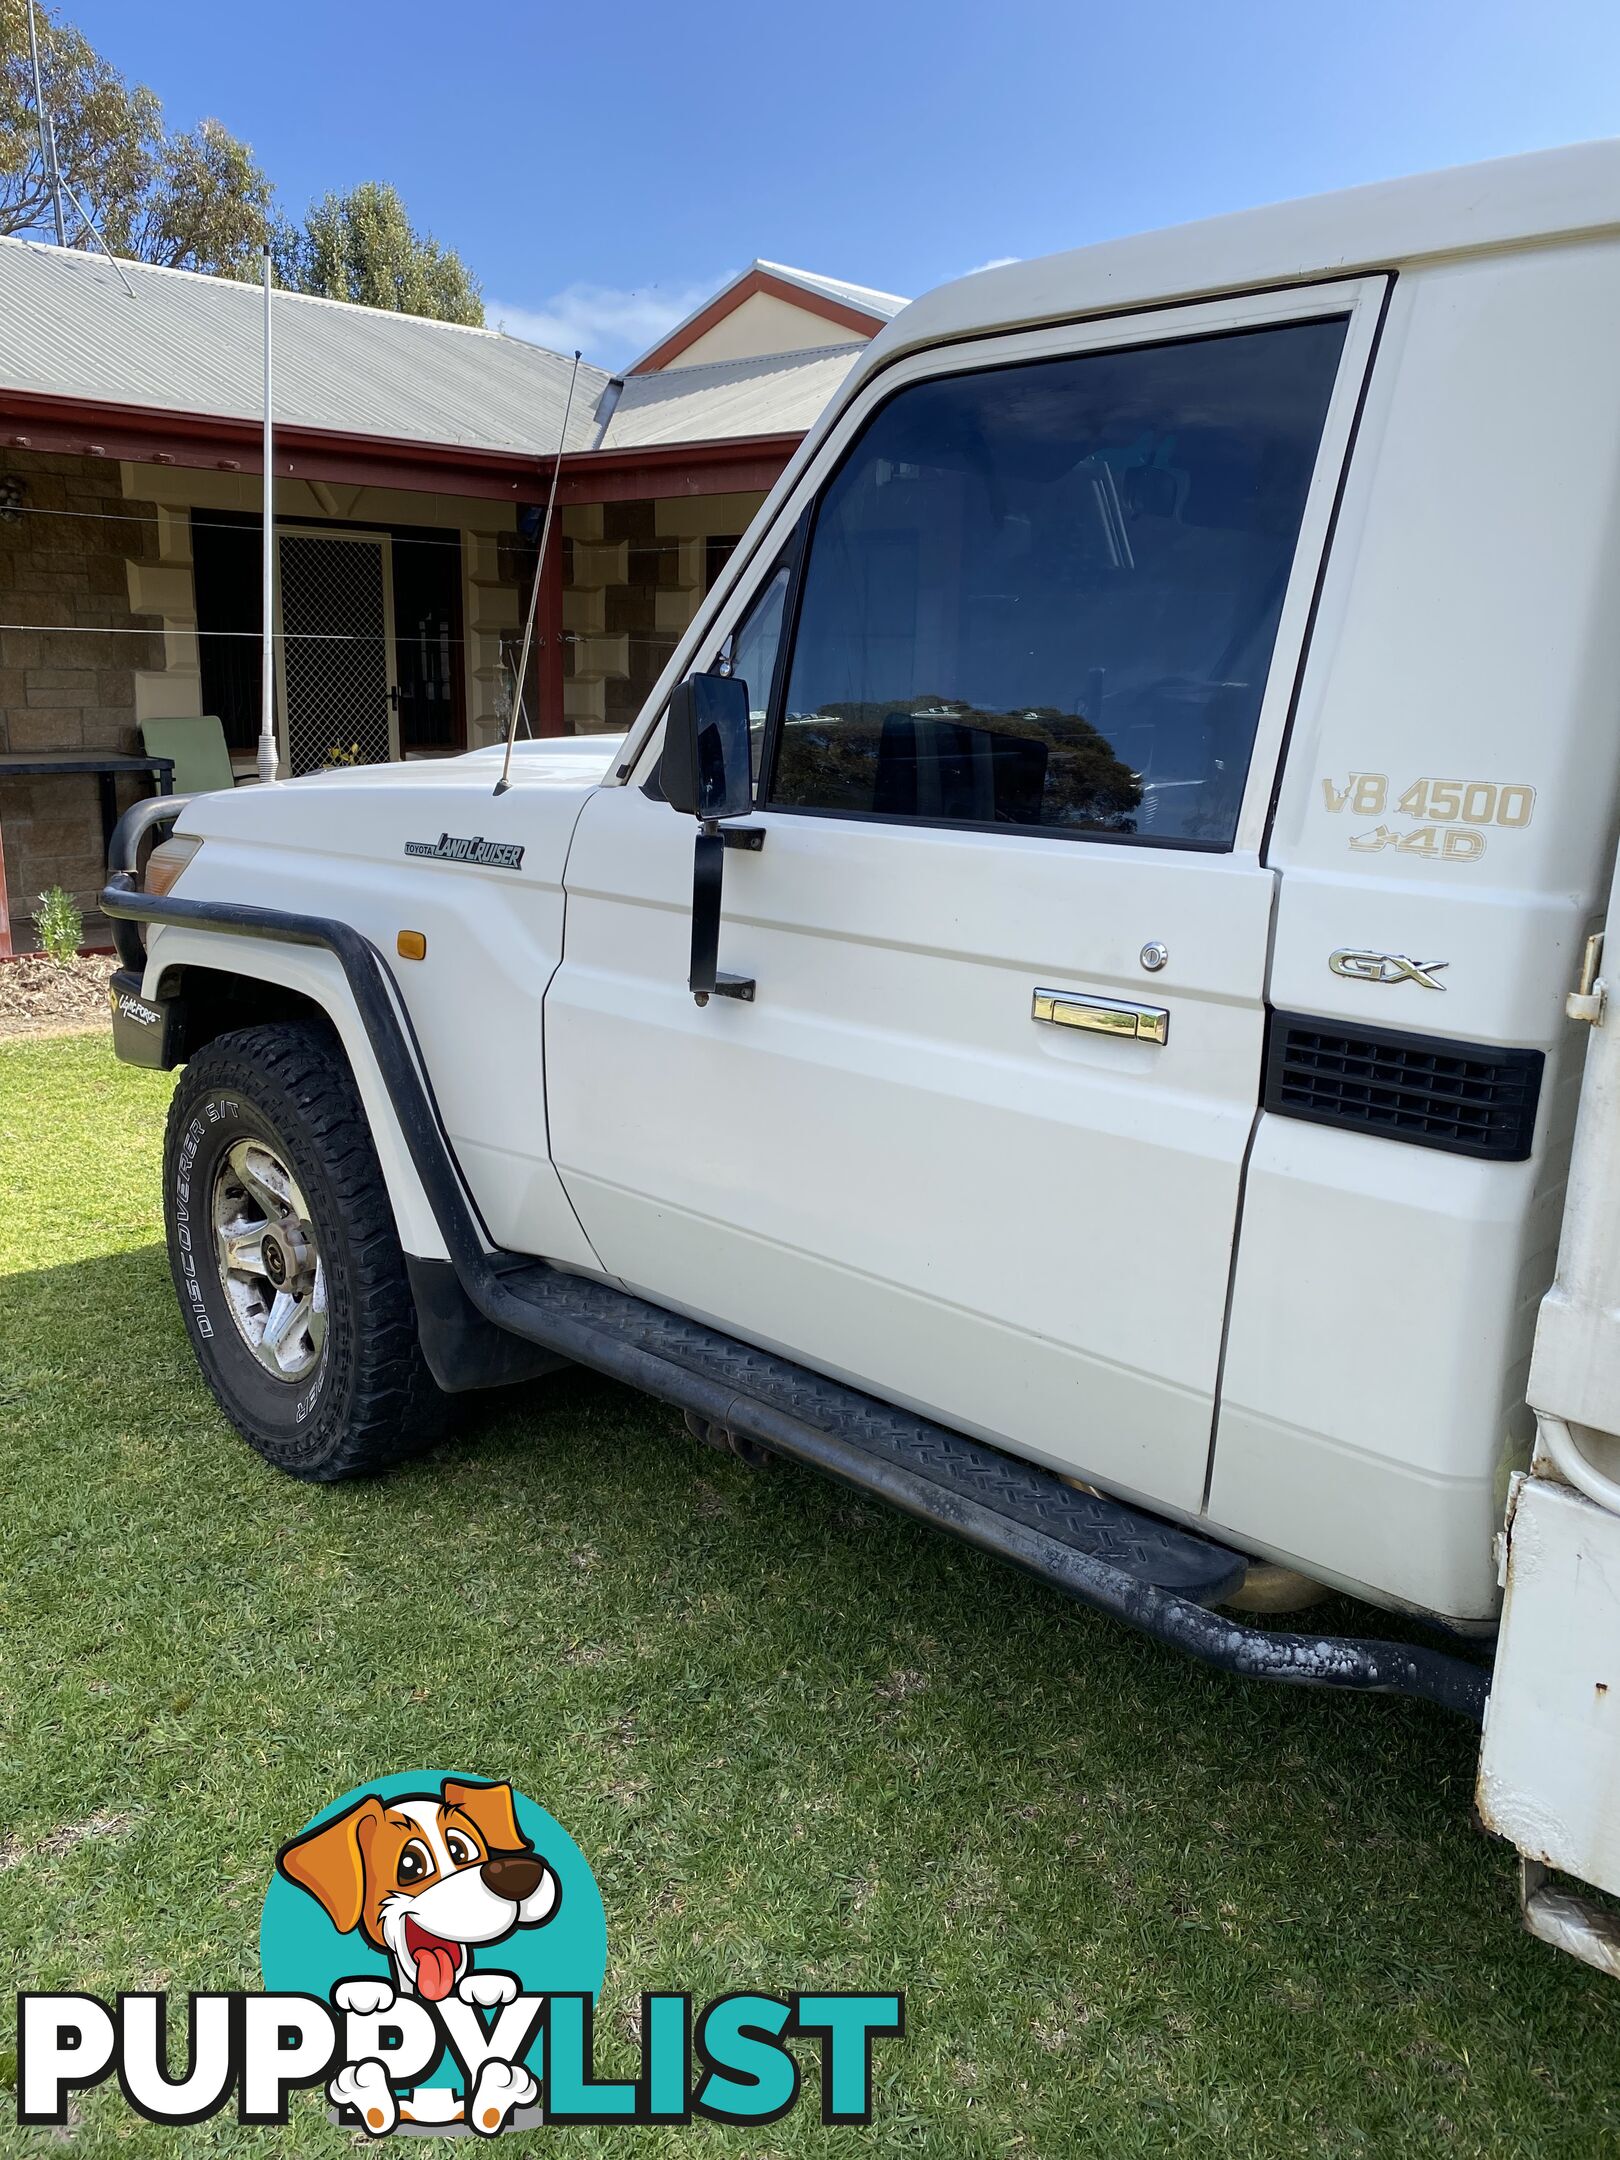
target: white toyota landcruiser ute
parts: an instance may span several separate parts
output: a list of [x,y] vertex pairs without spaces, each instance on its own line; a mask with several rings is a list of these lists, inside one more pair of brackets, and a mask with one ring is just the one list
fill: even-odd
[[[312,1480],[375,1470],[436,1431],[448,1395],[581,1362],[664,1398],[715,1444],[816,1464],[1215,1664],[1288,1682],[1419,1695],[1486,1723],[1480,1810],[1523,1853],[1529,1924],[1595,1962],[1620,1966],[1620,1931],[1547,1871],[1620,1890],[1620,1073],[1599,945],[1620,826],[1620,143],[1552,153],[1271,209],[976,274],[912,304],[871,344],[774,489],[627,738],[538,741],[445,762],[341,770],[129,813],[105,898],[125,963],[113,996],[122,1055],[179,1065],[164,1172],[170,1261],[195,1354],[228,1419],[273,1464]],[[1393,1642],[1253,1619],[1306,1604],[1322,1585],[1406,1615]]]

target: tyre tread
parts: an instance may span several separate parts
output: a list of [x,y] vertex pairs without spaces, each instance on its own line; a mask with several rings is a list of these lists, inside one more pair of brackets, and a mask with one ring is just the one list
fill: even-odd
[[[428,1446],[444,1427],[446,1404],[420,1350],[415,1309],[385,1181],[351,1069],[336,1038],[303,1023],[264,1023],[215,1038],[191,1059],[171,1101],[165,1169],[166,1190],[170,1188],[174,1155],[196,1100],[225,1088],[237,1091],[274,1123],[280,1108],[290,1109],[315,1148],[321,1172],[336,1203],[349,1247],[346,1265],[357,1369],[340,1431],[332,1443],[300,1460],[296,1450],[270,1449],[249,1430],[243,1436],[277,1466],[303,1478],[328,1483],[380,1471]],[[206,1356],[198,1355],[203,1374],[222,1409],[242,1429],[237,1412],[226,1399]]]

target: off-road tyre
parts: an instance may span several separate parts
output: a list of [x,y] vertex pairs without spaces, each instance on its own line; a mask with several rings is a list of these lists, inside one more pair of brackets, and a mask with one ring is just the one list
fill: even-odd
[[[171,1269],[184,1320],[201,1372],[229,1421],[266,1462],[302,1480],[329,1482],[376,1472],[425,1447],[445,1428],[448,1406],[421,1354],[413,1302],[388,1194],[351,1071],[334,1037],[315,1025],[263,1024],[218,1037],[199,1051],[182,1072],[169,1111],[164,1162],[165,1223]],[[286,1167],[302,1196],[324,1279],[324,1340],[303,1350],[314,1362],[294,1380],[269,1370],[233,1310],[216,1229],[216,1197],[231,1192],[231,1150],[258,1142]],[[260,1163],[258,1151],[234,1160]]]

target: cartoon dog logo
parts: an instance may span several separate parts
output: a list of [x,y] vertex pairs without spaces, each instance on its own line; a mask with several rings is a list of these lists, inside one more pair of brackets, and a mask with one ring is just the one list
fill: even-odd
[[446,1777],[438,1791],[383,1799],[369,1793],[340,1815],[292,1839],[276,1856],[280,1873],[319,1902],[340,1934],[356,1932],[391,1960],[397,1991],[443,2002],[468,1975],[476,1949],[498,1943],[518,1928],[540,1927],[555,1916],[561,1896],[557,1875],[519,1831],[510,1784],[479,1784]]

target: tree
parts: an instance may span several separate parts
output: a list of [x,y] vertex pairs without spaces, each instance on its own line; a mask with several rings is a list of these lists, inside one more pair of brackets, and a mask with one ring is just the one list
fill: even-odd
[[889,702],[823,701],[813,713],[789,715],[778,753],[777,790],[784,800],[801,800],[849,810],[869,810],[881,794],[894,814],[916,815],[919,781],[926,772],[945,816],[1074,829],[1134,832],[1144,792],[1139,775],[1117,757],[1107,738],[1083,716],[1044,706],[997,711],[930,694]]
[[275,270],[281,282],[300,292],[456,323],[482,326],[484,317],[480,287],[459,256],[413,228],[398,192],[387,183],[365,182],[344,195],[330,194],[312,205],[302,228],[280,219],[270,239]]
[[[131,85],[74,29],[41,4],[37,10],[41,70],[60,171],[115,252],[166,265],[230,274],[249,268],[264,239],[273,191],[249,150],[214,119],[172,137],[164,128],[160,99],[144,85]],[[40,148],[25,0],[0,0],[0,233],[53,232],[49,184]],[[69,198],[62,207],[72,245],[95,244]]]
[[140,260],[232,275],[255,274],[270,223],[272,189],[246,145],[235,138],[216,120],[204,119],[193,132],[167,139],[160,181],[146,195],[128,226],[129,248]]

